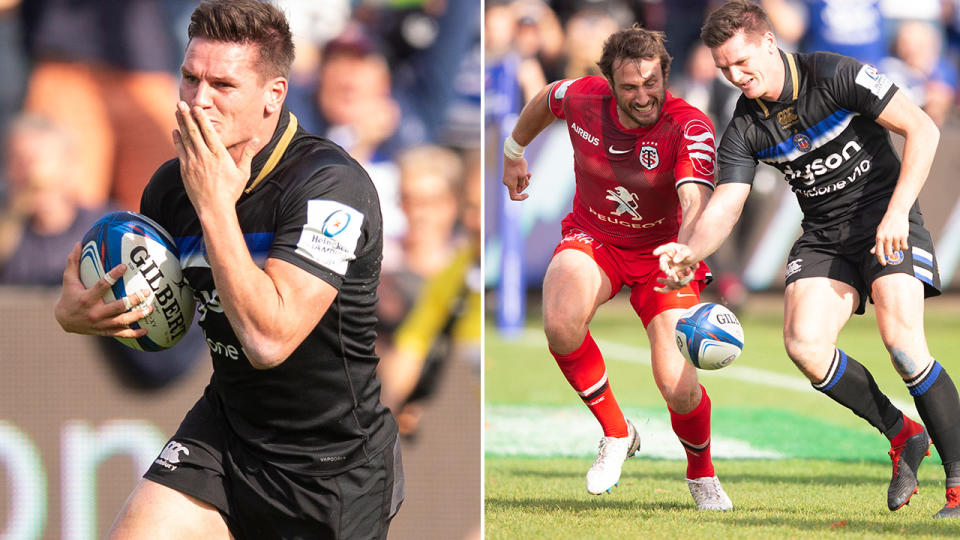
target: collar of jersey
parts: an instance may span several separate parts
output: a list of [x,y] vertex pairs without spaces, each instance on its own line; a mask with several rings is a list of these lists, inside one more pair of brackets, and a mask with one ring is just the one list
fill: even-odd
[[[270,142],[253,160],[258,162],[265,159],[256,176],[244,191],[245,195],[251,193],[274,169],[289,146],[298,128],[298,121],[295,115],[284,107],[280,121]],[[251,168],[256,170],[256,166]]]
[[[799,89],[799,76],[795,56],[778,49],[782,60],[785,66],[785,71],[783,88],[779,97],[774,103],[790,103],[797,100]],[[762,99],[756,97],[754,100],[763,111],[765,117],[769,116],[769,109]]]

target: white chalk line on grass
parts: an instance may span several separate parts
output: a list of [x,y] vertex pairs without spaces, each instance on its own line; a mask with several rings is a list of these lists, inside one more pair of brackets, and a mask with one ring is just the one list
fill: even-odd
[[[787,375],[747,366],[734,365],[717,371],[700,371],[699,375],[707,380],[714,377],[735,380],[742,382],[806,393],[815,392],[807,379],[801,376]],[[650,365],[650,349],[594,337],[605,359],[646,365]],[[541,329],[526,328],[519,339],[511,342],[547,350],[546,339]],[[913,403],[890,397],[891,402],[908,416],[918,420],[919,415]],[[790,361],[784,357],[782,361]]]
[[[485,451],[487,455],[516,456],[595,457],[602,432],[593,416],[584,408],[528,406],[524,405],[488,405],[485,409]],[[641,446],[636,456],[661,459],[686,460],[685,453],[670,425],[665,412],[624,407],[624,413],[635,422],[641,438]],[[754,448],[748,443],[737,439],[713,436],[711,443],[712,456],[720,458],[753,458],[776,459],[786,457],[777,452]]]

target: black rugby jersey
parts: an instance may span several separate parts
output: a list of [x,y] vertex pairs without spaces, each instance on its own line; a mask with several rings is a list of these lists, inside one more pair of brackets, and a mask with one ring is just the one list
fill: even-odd
[[339,293],[316,328],[282,364],[266,371],[252,368],[221,307],[205,253],[200,222],[182,184],[178,158],[162,164],[145,189],[141,203],[141,212],[161,224],[175,239],[181,254],[181,264],[198,302],[198,317],[212,356],[214,373],[205,394],[224,415],[231,431],[245,448],[275,465],[303,474],[323,474],[349,469],[393,441],[398,430],[391,414],[379,401],[380,387],[375,370],[378,360],[374,350],[376,293],[382,257],[382,232],[380,206],[376,190],[363,168],[336,144],[298,128],[296,118],[285,109],[271,141],[252,160],[251,179],[236,206],[240,225],[252,258],[262,269],[269,256],[290,262],[336,287]]
[[719,184],[733,182],[752,183],[758,160],[781,170],[797,196],[803,213],[805,230],[831,225],[848,219],[860,209],[890,198],[899,175],[900,162],[890,140],[889,132],[875,121],[898,88],[874,68],[850,58],[831,53],[787,54],[780,51],[786,70],[785,83],[779,100],[771,102],[741,96],[718,149]]

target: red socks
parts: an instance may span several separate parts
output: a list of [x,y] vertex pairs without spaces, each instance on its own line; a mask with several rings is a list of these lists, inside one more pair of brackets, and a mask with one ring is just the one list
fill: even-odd
[[583,343],[572,353],[561,355],[551,351],[559,367],[571,386],[575,389],[601,425],[604,436],[621,438],[628,436],[628,428],[623,414],[614,397],[608,381],[605,365],[601,354],[594,340],[588,331]]
[[693,479],[704,477],[711,477],[715,475],[711,457],[710,444],[710,428],[711,402],[702,384],[700,387],[702,395],[700,404],[692,411],[682,415],[670,410],[671,422],[674,431],[684,448],[686,453],[688,462],[686,478]]

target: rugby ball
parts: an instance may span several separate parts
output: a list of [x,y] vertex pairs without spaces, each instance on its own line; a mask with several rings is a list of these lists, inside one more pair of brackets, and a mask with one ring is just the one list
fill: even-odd
[[732,363],[740,354],[744,345],[744,336],[742,327],[736,316],[724,306],[712,303],[701,303],[690,308],[682,314],[676,326],[676,341],[682,355],[695,366],[700,369],[711,370],[719,369]]
[[152,304],[153,312],[136,323],[131,324],[131,328],[147,328],[147,334],[139,338],[116,338],[123,344],[138,350],[157,351],[172,347],[185,335],[192,322],[195,306],[192,288],[187,284],[182,274],[177,246],[171,236],[157,223],[142,215],[127,211],[109,213],[99,219],[83,237],[79,268],[80,280],[86,288],[92,287],[106,272],[120,264],[127,265],[126,273],[102,296],[105,303],[144,291],[149,291],[142,305]]

